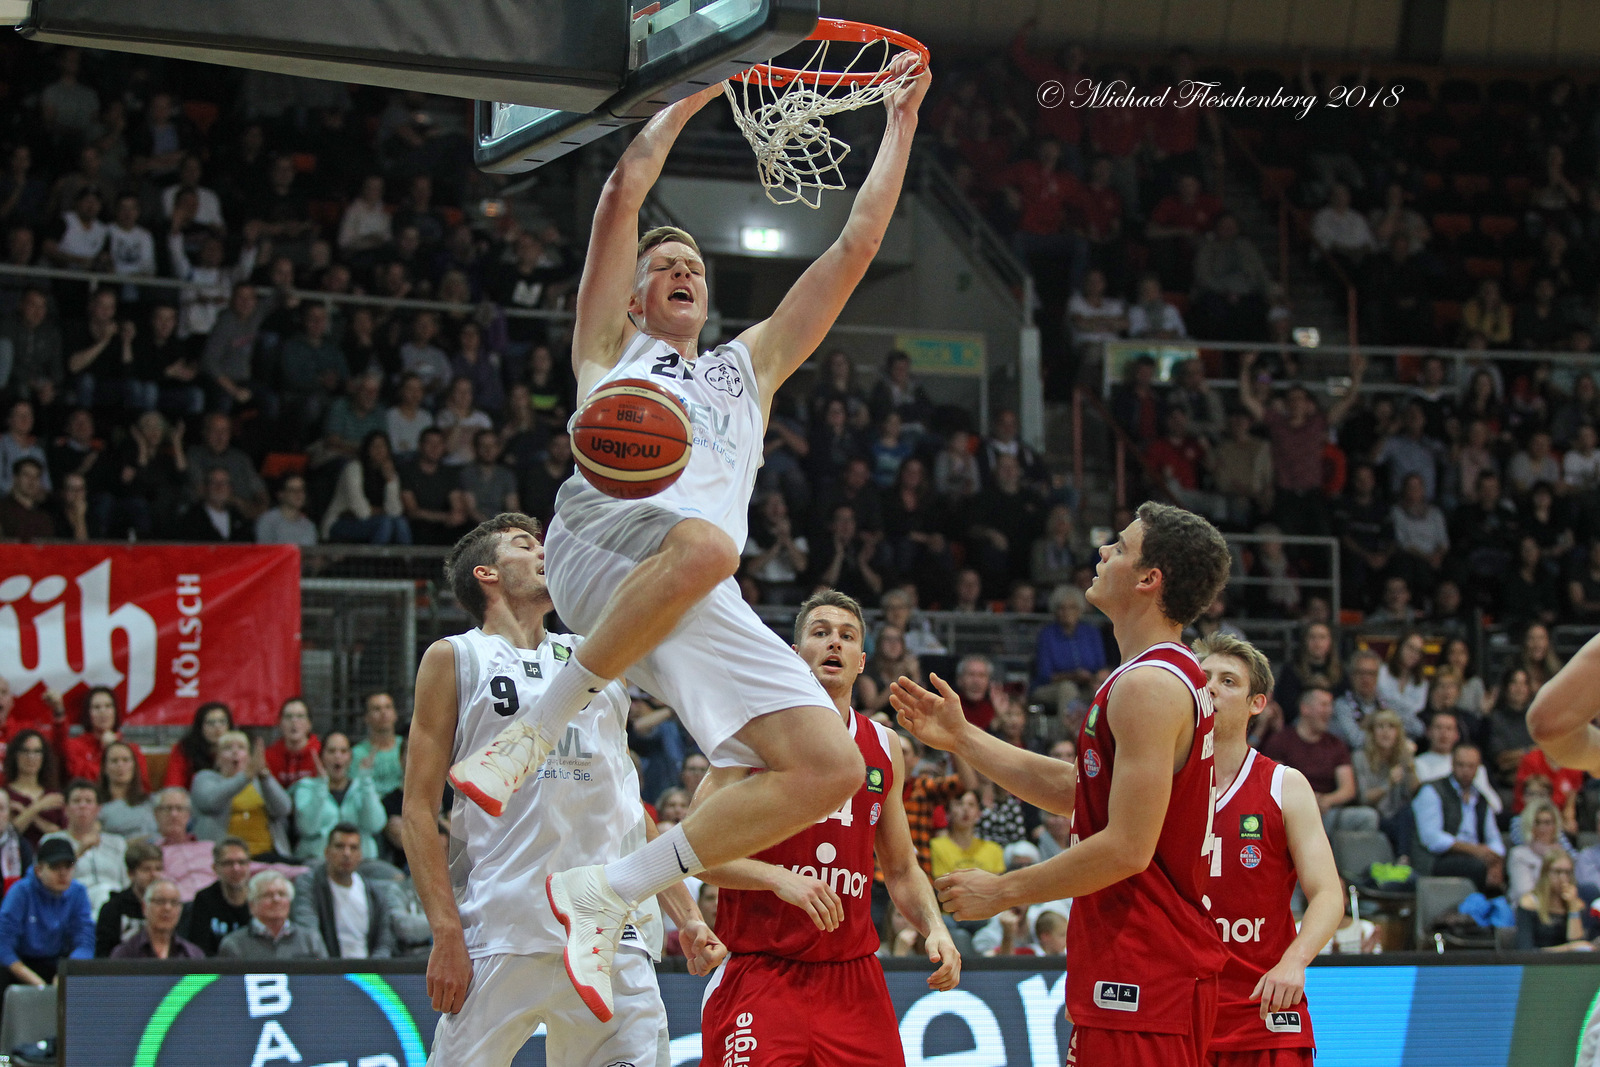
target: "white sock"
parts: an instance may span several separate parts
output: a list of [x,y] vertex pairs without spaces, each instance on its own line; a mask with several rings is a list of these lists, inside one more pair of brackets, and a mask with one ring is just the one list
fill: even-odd
[[613,890],[629,904],[636,904],[705,869],[689,843],[680,824],[674,826],[657,838],[630,854],[605,865],[605,874]]
[[556,741],[568,723],[608,684],[610,680],[595,675],[580,663],[574,655],[555,675],[545,693],[540,697],[533,710],[534,725],[540,727],[549,741]]

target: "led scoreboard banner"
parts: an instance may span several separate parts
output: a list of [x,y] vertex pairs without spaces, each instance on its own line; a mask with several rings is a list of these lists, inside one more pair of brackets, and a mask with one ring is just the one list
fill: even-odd
[[[277,964],[269,971],[242,961],[207,961],[204,974],[181,962],[69,961],[61,986],[64,1067],[196,1067],[223,1064],[257,1067],[423,1067],[437,1018],[426,995],[423,960],[374,961],[359,969],[339,960]],[[1318,1067],[1562,1067],[1574,1063],[1586,1035],[1600,1049],[1600,959],[1527,953],[1498,957],[1406,955],[1320,962],[1308,971],[1307,988],[1319,1043]],[[931,993],[925,985],[926,965],[891,963],[887,980],[900,1022],[898,1036],[910,1067],[1056,1067],[1063,1062],[1071,1027],[1063,1018],[1064,973],[1039,967],[1037,960],[972,961],[964,969],[959,990]],[[665,968],[659,977],[669,1017],[672,1067],[701,1063],[700,1006],[705,980]],[[536,1035],[514,1062],[519,1067],[544,1065],[544,1038]],[[711,1063],[738,1061],[740,1050],[721,1050]]]

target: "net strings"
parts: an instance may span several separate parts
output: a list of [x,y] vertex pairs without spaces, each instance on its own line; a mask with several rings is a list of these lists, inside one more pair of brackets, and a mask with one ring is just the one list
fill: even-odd
[[[877,72],[858,84],[813,85],[804,75],[778,83],[763,70],[754,69],[723,84],[737,125],[755,153],[759,178],[769,200],[778,206],[797,202],[818,209],[823,190],[846,188],[840,165],[852,149],[829,131],[824,120],[829,116],[877,103],[918,76],[920,64],[892,77],[887,70],[896,54],[887,40],[879,40],[858,49],[838,74],[859,74],[872,69],[867,57],[878,54]],[[800,69],[802,75],[825,73],[830,41],[823,40]]]

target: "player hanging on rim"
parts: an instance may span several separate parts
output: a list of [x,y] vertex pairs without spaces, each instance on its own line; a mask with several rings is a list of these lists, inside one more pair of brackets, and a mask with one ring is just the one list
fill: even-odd
[[[610,683],[566,728],[561,746],[496,820],[457,796],[451,813],[448,858],[435,820],[450,762],[493,736],[508,716],[538,697],[581,640],[545,632],[543,618],[550,608],[537,521],[523,514],[502,514],[478,526],[457,543],[445,565],[447,581],[478,627],[430,645],[419,667],[404,790],[404,839],[414,881],[433,933],[426,985],[439,1019],[429,1063],[506,1067],[540,1022],[546,1024],[548,1061],[578,1067],[666,1062],[666,1020],[651,959],[660,955],[661,923],[653,901],[639,908],[638,929],[629,926],[615,960],[616,1010],[608,1022],[598,1022],[567,979],[563,958],[566,938],[542,891],[547,874],[573,865],[611,860],[643,845],[656,828],[639,801],[639,782],[625,741],[629,699],[621,684]],[[692,973],[706,974],[726,954],[681,883],[660,895],[678,924]]]
[[1581,770],[1600,776],[1600,728],[1593,723],[1600,714],[1600,633],[1576,652],[1565,666],[1541,686],[1525,715],[1529,732],[1554,767],[1565,769]]
[[957,753],[1002,788],[1046,811],[1072,815],[1072,846],[1050,860],[999,876],[969,869],[954,872],[935,881],[945,911],[961,919],[983,919],[1015,906],[1074,897],[1068,932],[1067,1014],[1074,1024],[1066,1063],[1096,1067],[1203,1067],[1216,1011],[1217,979],[1226,956],[1206,901],[1216,844],[1213,834],[1213,710],[1199,662],[1181,642],[1181,630],[1208,606],[1227,580],[1230,562],[1227,546],[1215,528],[1195,514],[1149,501],[1112,545],[1104,546],[1087,599],[1111,620],[1123,663],[1100,687],[1079,734],[1077,767],[1009,744],[970,725],[962,715],[959,696],[940,678],[934,694],[902,676],[891,688],[891,701],[904,725],[926,744]]
[[[1265,708],[1273,686],[1271,669],[1262,653],[1246,641],[1221,633],[1195,644],[1215,710],[1215,766],[1218,794],[1214,832],[1220,841],[1220,873],[1210,885],[1211,913],[1230,954],[1220,977],[1217,1016],[1209,1053],[1211,1067],[1311,1067],[1315,1045],[1308,1005],[1304,1001],[1305,968],[1337,930],[1344,910],[1341,885],[1316,798],[1305,776],[1250,749],[1247,738],[1250,720]],[[1298,935],[1290,907],[1297,879],[1308,901]]]
[[[897,1020],[876,954],[880,943],[870,915],[875,853],[893,903],[926,940],[929,959],[939,965],[927,982],[938,991],[958,985],[961,959],[945,928],[935,892],[917,861],[900,792],[906,771],[899,737],[849,706],[853,685],[865,666],[864,622],[859,603],[845,594],[825,589],[803,603],[795,620],[795,649],[828,693],[868,767],[859,790],[836,811],[796,835],[753,856],[705,871],[702,878],[721,887],[717,917],[719,935],[732,955],[713,977],[704,997],[702,1039],[709,1063],[742,1038],[753,1039],[759,1062],[882,1065],[903,1064]],[[697,791],[696,804],[754,772],[746,767],[714,768]]]
[[[768,770],[710,796],[687,820],[621,861],[559,873],[547,883],[552,905],[568,930],[567,963],[572,981],[598,1018],[610,1016],[610,958],[632,906],[702,868],[740,858],[779,841],[839,808],[860,786],[865,765],[825,692],[804,665],[741,599],[735,580],[771,402],[776,391],[822,341],[870,264],[892,218],[929,76],[927,70],[885,98],[887,123],[883,141],[838,239],[799,279],[768,318],[707,353],[697,346],[708,312],[704,262],[690,234],[666,227],[638,236],[638,214],[679,131],[693,114],[722,91],[719,85],[669,106],[649,121],[618,162],[601,193],[576,304],[572,358],[580,397],[617,378],[645,377],[684,400],[695,421],[690,462],[677,482],[652,498],[626,501],[605,496],[576,474],[562,486],[547,541],[549,589],[562,619],[588,638],[540,698],[497,738],[451,767],[451,782],[492,812],[507,801],[530,769],[541,764],[571,717],[611,681],[622,674],[673,707],[714,766],[759,766]],[[906,52],[890,68],[898,74],[918,61]]]

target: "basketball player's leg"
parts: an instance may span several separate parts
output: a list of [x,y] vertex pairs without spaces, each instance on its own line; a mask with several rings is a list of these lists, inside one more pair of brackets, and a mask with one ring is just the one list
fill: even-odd
[[562,620],[587,637],[576,654],[554,677],[542,696],[514,719],[487,747],[469,755],[451,768],[451,783],[474,802],[496,815],[530,769],[542,762],[567,724],[604,686],[657,646],[721,582],[737,571],[739,552],[725,532],[706,520],[690,519],[643,502],[615,501],[591,490],[571,509],[575,530],[559,514],[546,541],[547,584]]
[[555,998],[576,999],[566,975],[563,959],[558,953],[542,956],[496,955],[473,960],[473,978],[460,1012],[440,1015],[428,1061],[429,1067],[448,1067],[467,1063],[489,1067],[509,1067],[516,1054],[545,1020],[544,1006]]
[[613,974],[615,1013],[609,1022],[599,1024],[562,973],[562,990],[553,996],[547,1008],[546,1063],[576,1067],[602,1067],[619,1064],[631,1064],[635,1067],[670,1067],[670,1045],[666,1013],[660,994],[653,962],[645,952],[626,947],[618,952]]
[[583,632],[586,636],[577,658],[592,674],[607,679],[620,677],[635,663],[658,646],[677,627],[687,613],[710,594],[722,581],[733,576],[739,567],[739,550],[724,531],[704,519],[685,519],[673,525],[653,554],[639,562],[612,592],[596,621]]

